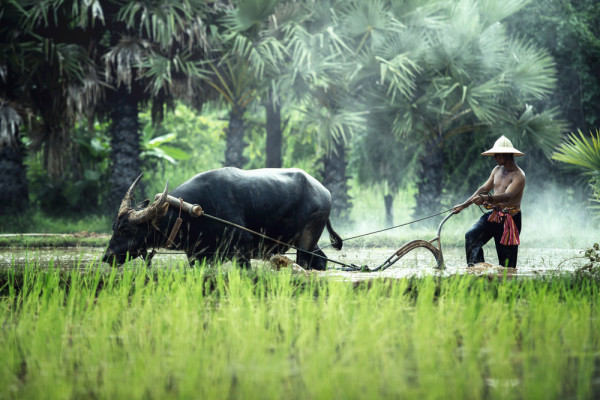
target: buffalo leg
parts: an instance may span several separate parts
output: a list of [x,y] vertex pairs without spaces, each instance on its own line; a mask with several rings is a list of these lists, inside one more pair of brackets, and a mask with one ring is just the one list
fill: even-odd
[[[322,250],[317,247],[310,253],[305,253],[298,250],[297,263],[302,266],[308,269],[325,270],[327,265],[326,255]],[[300,254],[301,252],[303,255],[302,257]]]
[[297,256],[296,263],[308,269],[326,270],[326,263],[325,254],[317,246],[318,240],[325,226],[326,221],[320,221],[306,226],[301,235],[299,240],[298,247],[306,251],[297,250]]

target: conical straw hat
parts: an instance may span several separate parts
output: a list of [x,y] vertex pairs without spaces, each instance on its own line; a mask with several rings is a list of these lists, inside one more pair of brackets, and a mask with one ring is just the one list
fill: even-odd
[[512,143],[509,139],[502,135],[495,143],[493,147],[485,152],[481,153],[481,155],[486,156],[493,156],[496,154],[514,154],[514,156],[524,156],[524,153],[521,152],[513,147]]

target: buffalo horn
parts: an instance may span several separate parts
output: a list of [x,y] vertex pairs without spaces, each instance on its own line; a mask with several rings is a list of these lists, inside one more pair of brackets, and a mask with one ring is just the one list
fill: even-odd
[[131,210],[132,206],[131,204],[133,200],[133,194],[143,174],[140,174],[127,191],[121,203],[118,214],[119,216],[129,212]]
[[143,223],[153,218],[158,215],[161,211],[167,199],[168,193],[168,179],[164,190],[159,199],[152,204],[145,208],[141,210],[135,211],[131,211],[129,217],[129,221],[135,224]]

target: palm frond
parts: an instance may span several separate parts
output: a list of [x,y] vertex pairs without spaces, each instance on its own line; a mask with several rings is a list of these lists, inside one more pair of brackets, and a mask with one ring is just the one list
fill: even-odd
[[512,136],[515,140],[515,145],[524,145],[528,147],[536,147],[542,150],[545,155],[549,157],[560,142],[562,138],[563,133],[566,129],[566,122],[560,118],[560,114],[558,108],[547,109],[537,113],[532,106],[527,104],[524,111],[516,122],[515,128],[516,130],[516,135]]
[[66,91],[66,110],[68,118],[73,121],[82,116],[86,116],[90,115],[95,105],[101,102],[103,95],[103,88],[104,84],[97,75],[96,69],[89,66],[84,69],[84,78],[78,81],[70,81],[67,86]]
[[81,27],[85,29],[89,26],[94,27],[96,20],[98,20],[103,24],[105,23],[104,12],[100,0],[85,0],[80,2],[75,0],[72,5],[72,15],[74,19],[79,21],[78,24]]
[[479,0],[478,2],[482,17],[487,25],[491,25],[508,17],[523,9],[532,0],[504,0],[500,1],[496,0]]
[[339,108],[336,112],[336,107],[323,107],[319,104],[315,103],[309,103],[307,107],[301,110],[306,114],[306,123],[316,127],[319,141],[324,144],[324,147],[330,152],[333,148],[335,143],[348,143],[356,131],[364,128],[366,112],[353,112]]
[[161,50],[167,50],[176,45],[183,47],[190,46],[196,43],[203,46],[206,42],[201,16],[205,13],[206,4],[200,2],[159,0],[152,1],[133,1],[127,2],[118,10],[117,20],[123,22],[127,27],[138,35],[156,44]]
[[384,1],[377,0],[375,1],[366,2],[356,1],[350,2],[340,11],[343,15],[339,28],[343,36],[354,43],[353,50],[356,54],[362,51],[372,52],[386,42],[388,37],[394,33],[399,34],[404,26],[396,19]]
[[134,75],[135,70],[141,71],[143,59],[148,57],[148,53],[152,52],[152,44],[150,41],[129,36],[122,36],[116,45],[111,48],[104,56],[105,62],[105,79],[109,82],[116,82],[117,85],[125,84],[130,90]]
[[498,102],[497,95],[504,89],[505,85],[502,79],[498,79],[498,76],[482,83],[467,89],[466,102],[477,118],[482,122],[488,124],[494,123],[503,118],[507,111],[508,111],[505,106]]
[[19,114],[8,101],[0,98],[0,148],[6,146],[14,146],[16,143],[19,126],[22,120]]
[[474,0],[459,0],[454,2],[449,11],[449,25],[445,28],[449,29],[449,38],[459,40],[454,44],[457,46],[469,42],[478,38],[481,33],[482,27],[481,22],[481,18],[478,6],[478,2]]
[[506,51],[508,40],[505,30],[502,24],[498,23],[494,23],[486,28],[481,34],[478,43],[479,54],[476,54],[477,60],[485,70],[490,71],[494,74],[500,73],[506,64]]
[[578,129],[578,134],[571,133],[552,155],[553,159],[564,163],[587,174],[600,174],[600,131],[596,130],[595,134],[591,131],[589,136],[585,135]]
[[551,93],[555,86],[556,82],[556,69],[554,61],[548,51],[537,47],[533,44],[529,42],[524,42],[514,38],[508,42],[508,63],[506,71],[507,79],[511,82],[512,90],[526,101],[532,99],[544,99]]
[[387,91],[391,101],[394,102],[396,96],[400,95],[407,99],[411,98],[416,86],[415,80],[417,73],[421,70],[416,62],[410,58],[408,54],[399,54],[389,61],[379,57],[375,57],[380,64],[380,80],[381,84],[387,84],[388,88]]
[[236,32],[242,32],[259,25],[263,24],[275,11],[276,7],[280,4],[282,0],[242,0],[237,3],[236,8],[233,9],[223,17],[224,24],[229,29]]

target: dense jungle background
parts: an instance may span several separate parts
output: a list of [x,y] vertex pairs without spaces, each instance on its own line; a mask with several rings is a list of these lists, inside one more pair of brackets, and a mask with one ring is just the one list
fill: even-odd
[[144,172],[143,189],[147,198],[162,190],[167,178],[172,188],[199,172],[227,165],[241,168],[300,167],[315,176],[332,191],[334,220],[354,222],[369,212],[369,220],[391,226],[399,206],[417,217],[439,212],[461,202],[488,178],[494,160],[479,156],[503,133],[527,156],[517,159],[529,182],[525,201],[534,204],[544,198],[557,210],[566,205],[592,214],[600,191],[600,106],[600,8],[595,0],[444,0],[399,1],[353,0],[253,0],[239,1],[177,0],[0,0],[0,233],[80,230],[108,232],[119,203],[134,178]]

